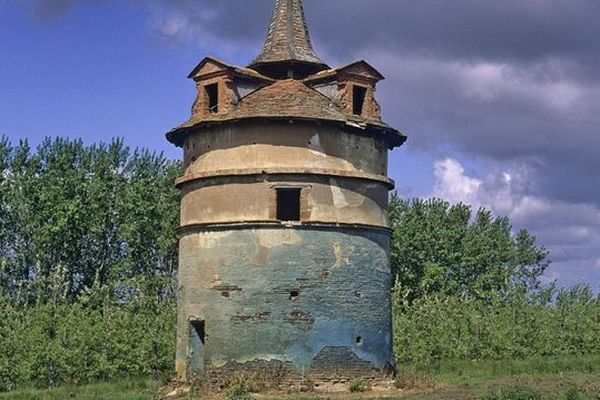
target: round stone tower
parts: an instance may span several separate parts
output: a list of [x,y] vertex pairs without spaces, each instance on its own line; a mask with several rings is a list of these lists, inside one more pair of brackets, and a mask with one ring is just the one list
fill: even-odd
[[387,151],[402,145],[407,137],[381,121],[379,106],[374,97],[376,83],[384,77],[363,60],[332,69],[317,56],[311,44],[300,0],[277,0],[264,49],[247,68],[233,66],[211,57],[204,59],[190,74],[198,89],[190,120],[167,134],[168,140],[183,149],[185,174],[176,181],[182,192],[178,289],[178,323],[176,369],[181,379],[201,374],[217,381],[238,370],[278,371],[290,379],[306,377],[316,380],[378,377],[391,371],[394,364],[391,327],[388,207],[388,193],[394,184],[387,176]]

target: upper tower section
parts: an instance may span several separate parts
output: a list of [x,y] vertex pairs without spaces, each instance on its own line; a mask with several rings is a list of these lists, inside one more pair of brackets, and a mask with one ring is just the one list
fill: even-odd
[[301,0],[274,0],[275,4],[265,43],[258,57],[247,67],[234,66],[213,57],[205,57],[188,76],[196,83],[197,93],[190,119],[167,134],[168,140],[180,147],[184,147],[187,137],[201,131],[216,126],[243,123],[274,123],[278,121],[325,124],[343,129],[348,132],[382,138],[390,149],[401,146],[407,137],[382,121],[379,103],[376,98],[376,85],[384,78],[373,66],[362,60],[332,68],[327,65],[318,57],[311,44]]
[[289,78],[301,78],[329,68],[317,55],[312,45],[307,27],[303,6],[301,0],[276,0],[275,7],[264,46],[258,57],[248,66],[267,76],[278,79]]

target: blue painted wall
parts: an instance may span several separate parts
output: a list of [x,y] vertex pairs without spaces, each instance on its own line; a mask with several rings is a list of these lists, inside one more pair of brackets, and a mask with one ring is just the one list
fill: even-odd
[[[231,363],[241,364],[259,361],[281,361],[293,366],[296,371],[303,374],[331,371],[343,375],[344,367],[354,372],[374,368],[384,370],[393,364],[390,303],[389,297],[391,280],[388,257],[389,237],[383,229],[349,228],[281,227],[240,226],[234,229],[186,233],[181,239],[179,280],[180,284],[179,349],[189,348],[186,326],[191,318],[205,321],[205,342],[203,350],[205,366],[210,369],[224,368]],[[179,352],[178,364],[191,355]]]

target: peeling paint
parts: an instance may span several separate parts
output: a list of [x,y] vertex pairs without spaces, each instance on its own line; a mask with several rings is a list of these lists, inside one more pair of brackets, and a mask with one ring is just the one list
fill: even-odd
[[274,231],[264,230],[258,230],[255,234],[259,244],[259,246],[269,249],[280,246],[288,245],[292,245],[297,243],[301,241],[300,235],[296,232],[292,230],[287,229],[285,230],[278,230]]
[[[203,315],[208,336],[204,350],[206,368],[215,370],[236,364],[249,365],[258,360],[269,362],[275,360],[287,363],[299,374],[312,374],[318,370],[331,368],[336,363],[348,364],[348,371],[366,371],[370,368],[383,369],[392,364],[390,303],[388,294],[392,282],[387,258],[388,240],[387,235],[366,229],[301,230],[281,228],[231,230],[227,236],[217,232],[204,232],[205,236],[213,236],[212,246],[200,248],[192,242],[182,247],[180,276],[191,288],[180,292],[180,302],[188,306],[179,310],[186,315]],[[261,266],[255,264],[257,246],[266,253]],[[191,280],[206,264],[211,272],[204,281],[201,277],[208,271]],[[186,348],[188,339],[185,335],[179,335],[179,348]],[[181,315],[179,324],[186,324],[188,319]],[[230,295],[224,298],[222,291],[229,291]],[[215,259],[223,260],[218,266]]]

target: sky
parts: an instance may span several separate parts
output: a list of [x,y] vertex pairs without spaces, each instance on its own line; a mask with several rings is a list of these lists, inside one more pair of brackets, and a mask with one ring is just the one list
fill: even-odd
[[[557,281],[561,287],[587,282],[596,290],[600,288],[600,44],[600,0],[304,0],[312,41],[320,56],[331,66],[365,58],[388,78],[379,84],[377,95],[386,122],[410,136],[406,145],[390,154],[390,174],[401,197],[437,197],[491,209],[497,216],[510,216],[514,229],[527,228],[551,253],[552,265],[543,277],[545,282]],[[264,39],[274,0],[0,0],[0,133],[15,142],[24,138],[37,145],[45,136],[66,136],[92,143],[122,136],[130,146],[143,146],[177,159],[182,153],[167,142],[163,134],[188,118],[195,93],[194,83],[184,78],[202,58],[210,54],[235,65],[247,65],[257,54]]]

